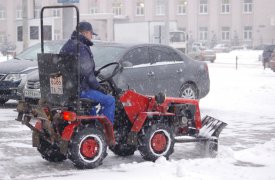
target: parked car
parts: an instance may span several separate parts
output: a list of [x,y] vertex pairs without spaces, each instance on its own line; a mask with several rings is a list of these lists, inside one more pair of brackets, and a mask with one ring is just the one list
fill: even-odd
[[[195,99],[199,99],[204,97],[208,94],[210,87],[210,83],[207,64],[203,62],[195,61],[177,50],[168,46],[152,44],[146,44],[132,45],[108,43],[110,44],[99,44],[92,47],[92,51],[94,55],[95,63],[97,68],[112,62],[118,62],[121,64],[122,68],[121,72],[113,78],[120,89],[126,89],[128,88],[133,89],[143,94],[154,95],[160,92],[164,92],[166,95],[176,97],[183,97]],[[25,98],[36,101],[40,97],[39,90],[39,83],[38,72],[29,75],[24,92]]]
[[214,46],[213,49],[216,53],[226,53],[230,51],[230,49],[228,45],[226,44],[218,44]]
[[274,49],[275,49],[275,45],[265,45],[264,48],[264,50],[262,54],[262,63],[264,67],[264,68],[269,67],[270,67],[270,63],[271,55]]
[[201,42],[195,42],[193,43],[192,44],[192,48],[197,47],[204,49],[206,49],[206,47],[205,43]]
[[[40,44],[39,44],[32,46],[23,51],[15,57],[13,59],[6,61],[0,63],[0,104],[5,104],[8,100],[13,99],[17,100],[20,99],[22,94],[18,93],[18,90],[22,92],[22,90],[26,81],[26,76],[31,72],[37,69],[37,53],[39,53],[41,48],[40,47]],[[58,52],[64,42],[65,41],[55,41],[53,42],[46,42],[45,45],[45,52]]]
[[275,73],[275,49],[274,49],[271,55],[270,61],[269,62],[271,70],[273,70]]
[[206,49],[196,46],[195,45],[192,49],[192,51],[188,53],[188,57],[189,56],[194,59],[196,60],[203,61],[210,61],[212,63],[214,62],[216,58],[216,54],[215,51],[214,51],[210,49]]

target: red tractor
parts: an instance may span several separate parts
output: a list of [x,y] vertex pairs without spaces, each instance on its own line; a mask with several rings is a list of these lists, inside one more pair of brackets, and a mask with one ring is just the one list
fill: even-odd
[[[78,57],[44,53],[43,40],[41,46],[41,54],[38,55],[38,63],[41,88],[41,99],[38,106],[33,106],[23,101],[19,102],[17,109],[19,113],[17,120],[28,126],[33,132],[32,139],[33,145],[41,154],[44,159],[53,162],[59,162],[69,158],[77,168],[94,168],[102,164],[103,159],[107,156],[107,147],[118,156],[126,156],[133,155],[137,149],[145,160],[153,161],[162,156],[168,159],[174,150],[174,144],[178,142],[199,142],[207,153],[214,156],[218,149],[218,138],[221,131],[227,124],[208,116],[202,119],[200,114],[199,103],[197,100],[169,97],[165,97],[163,93],[160,93],[155,96],[146,96],[138,93],[131,89],[125,90],[120,90],[116,85],[112,79],[122,68],[119,63],[110,63],[99,69],[101,82],[116,99],[115,121],[114,125],[103,115],[97,114],[93,116],[89,115],[91,108],[98,107],[98,104],[88,99],[83,99],[79,98],[79,64]],[[48,8],[64,7],[65,6],[43,7]],[[36,120],[35,125],[32,125],[31,120]]]

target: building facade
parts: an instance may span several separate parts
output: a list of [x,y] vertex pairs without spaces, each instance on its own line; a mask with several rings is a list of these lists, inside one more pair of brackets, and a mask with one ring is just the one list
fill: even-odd
[[[275,44],[275,0],[80,0],[75,5],[79,7],[80,15],[80,19],[91,22],[95,30],[99,35],[97,38],[108,41],[114,41],[114,24],[119,23],[150,22],[162,21],[163,22],[176,22],[178,30],[185,31],[188,37],[188,42],[203,42],[210,47],[218,43],[227,44],[233,46],[246,44],[253,47],[264,44]],[[3,49],[7,47],[12,48],[16,47],[17,53],[24,48],[40,41],[40,10],[43,6],[56,5],[62,5],[56,0],[0,0],[0,45]],[[69,13],[65,13],[60,9],[45,10],[44,21],[45,40],[58,39],[63,39],[67,38],[75,26],[75,21],[69,19],[75,17],[75,13],[72,9]],[[70,28],[66,28],[68,24],[72,24]]]

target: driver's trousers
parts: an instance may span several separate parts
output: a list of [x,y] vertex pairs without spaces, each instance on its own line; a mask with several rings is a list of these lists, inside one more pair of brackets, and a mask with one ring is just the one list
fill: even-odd
[[[95,101],[99,103],[101,107],[99,113],[104,115],[110,120],[112,124],[114,123],[115,105],[115,99],[114,97],[110,95],[106,95],[103,93],[99,91],[92,89],[91,90],[83,91],[81,93],[81,98],[87,98]],[[94,107],[91,107],[91,110],[90,115],[95,115]]]

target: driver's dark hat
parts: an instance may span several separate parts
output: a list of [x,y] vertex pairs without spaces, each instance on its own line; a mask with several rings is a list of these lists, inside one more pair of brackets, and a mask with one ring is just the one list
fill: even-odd
[[92,25],[88,22],[84,21],[83,21],[79,23],[79,27],[78,27],[80,32],[86,31],[90,31],[92,34],[97,36],[98,35],[94,32],[93,31]]

